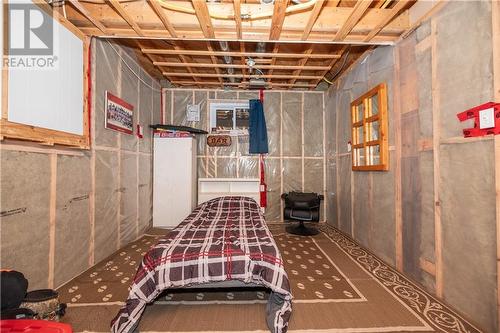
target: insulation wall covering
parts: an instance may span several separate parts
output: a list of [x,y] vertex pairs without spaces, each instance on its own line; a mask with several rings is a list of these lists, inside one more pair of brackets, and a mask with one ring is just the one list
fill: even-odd
[[[497,332],[497,302],[495,196],[495,166],[493,136],[467,140],[462,137],[462,129],[471,125],[458,122],[456,114],[470,108],[495,99],[493,75],[492,9],[490,2],[450,2],[395,47],[378,48],[367,55],[354,66],[326,94],[328,168],[327,173],[328,197],[332,202],[328,211],[327,221],[355,238],[387,261],[420,283],[427,289],[471,318],[487,332]],[[371,88],[382,82],[388,83],[389,99],[389,125],[390,167],[388,172],[351,172],[351,153],[346,149],[350,136],[350,102]],[[472,25],[463,26],[471,17],[482,18]]]
[[[100,40],[94,40],[92,44],[92,67],[91,150],[80,150],[25,144],[13,141],[4,141],[1,145],[1,267],[15,269],[24,273],[28,279],[30,289],[59,286],[116,251],[120,247],[142,235],[151,224],[152,214],[152,139],[148,124],[160,122],[160,85],[145,72],[129,54],[127,50]],[[109,91],[134,106],[134,124],[141,124],[144,128],[144,138],[140,139],[134,135],[128,135],[104,128],[104,101],[105,91]]]
[[[323,92],[310,92],[274,91],[264,91],[264,110],[268,132],[269,152],[265,158],[266,182],[268,186],[268,206],[266,210],[266,218],[268,222],[282,222],[283,203],[280,197],[281,193],[294,190],[326,193],[326,172],[324,119],[325,115]],[[259,91],[245,91],[164,89],[164,121],[168,124],[191,126],[209,131],[209,101],[239,100],[259,99]],[[205,135],[197,136],[198,144],[198,176],[204,178],[259,178],[259,156],[248,154],[248,136],[233,137],[231,147],[207,147]],[[190,104],[200,104],[201,114],[199,122],[186,122],[186,107]],[[320,220],[324,219],[327,204],[323,204]]]

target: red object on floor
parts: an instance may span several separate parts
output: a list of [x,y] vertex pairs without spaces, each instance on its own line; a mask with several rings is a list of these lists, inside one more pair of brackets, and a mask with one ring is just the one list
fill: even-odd
[[73,331],[70,325],[62,323],[44,320],[30,320],[21,319],[17,320],[0,320],[0,333],[12,333],[16,332],[31,333],[72,333]]
[[[500,134],[500,103],[488,102],[457,114],[458,119],[462,122],[469,119],[474,119],[474,128],[463,129],[463,133],[465,138],[470,137],[475,137],[488,135],[493,134],[495,135]],[[495,126],[492,128],[480,129],[479,123],[479,112],[482,110],[488,109],[493,107],[494,111],[495,121]]]

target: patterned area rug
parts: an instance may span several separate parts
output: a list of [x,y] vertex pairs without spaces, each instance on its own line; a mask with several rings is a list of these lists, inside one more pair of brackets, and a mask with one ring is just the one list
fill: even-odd
[[405,304],[414,310],[420,315],[438,332],[481,332],[480,330],[450,308],[440,302],[434,297],[416,285],[394,269],[386,265],[383,261],[373,254],[360,246],[353,240],[336,229],[330,226],[324,225],[320,229],[339,246],[343,251],[349,255],[386,288]]
[[[313,237],[301,237],[284,233],[282,225],[269,225],[284,259],[294,297],[293,310],[289,331],[344,332],[441,332],[473,333],[482,332],[466,320],[422,290],[368,251],[337,230],[326,225],[320,225],[321,234]],[[188,290],[170,291],[161,295],[154,304],[147,308],[139,326],[140,332],[218,332],[267,331],[265,320],[265,308],[269,295],[264,289],[225,290],[194,289]],[[162,235],[149,234],[128,245],[101,263],[59,288],[61,301],[70,304],[64,321],[72,324],[75,332],[108,332],[110,321],[127,298],[129,286],[142,256]]]
[[[284,259],[294,296],[294,302],[343,302],[362,301],[366,300],[356,288],[337,267],[334,262],[314,240],[283,233],[275,234],[275,239]],[[61,300],[70,304],[107,303],[117,304],[126,300],[131,282],[138,266],[148,248],[155,244],[161,236],[155,235],[147,235],[127,246],[113,256],[59,289]],[[266,303],[269,296],[267,289],[260,289],[246,288],[241,290],[220,288],[214,290],[210,289],[197,288],[187,290],[183,289],[170,291],[163,294],[157,299],[157,304],[205,304],[206,302],[222,304],[241,303]]]

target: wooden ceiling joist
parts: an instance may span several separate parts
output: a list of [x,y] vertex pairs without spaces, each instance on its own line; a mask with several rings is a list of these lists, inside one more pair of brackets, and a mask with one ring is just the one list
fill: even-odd
[[[309,34],[309,39],[316,41],[331,41],[340,28],[339,22],[347,22],[355,3],[358,7],[370,0],[356,1],[344,1],[344,5],[340,7],[333,6],[339,0],[318,0],[304,10],[283,15],[283,10],[286,0],[275,1],[276,5],[272,21],[267,18],[247,20],[248,15],[257,16],[263,11],[270,11],[258,2],[245,2],[241,4],[242,0],[217,2],[179,0],[175,1],[167,0],[163,2],[156,0],[146,6],[143,1],[114,0],[115,6],[108,1],[82,0],[92,2],[87,8],[94,19],[101,22],[107,28],[109,33],[121,36],[138,36],[134,30],[123,26],[123,22],[116,16],[116,1],[129,13],[146,36],[164,38],[168,29],[174,28],[178,35],[185,39],[202,38],[213,34],[218,38],[244,40],[269,40],[278,36],[280,40],[300,40],[304,33]],[[365,13],[354,27],[349,37],[354,37],[361,42],[391,10],[388,6],[387,8],[367,8]],[[410,26],[409,13],[403,13],[394,18],[373,41],[392,41],[394,35],[398,36]],[[69,20],[86,33],[104,36],[103,32],[91,25],[85,17],[70,11],[68,15]],[[169,9],[164,9],[163,4],[174,2],[176,7],[184,7],[193,13],[189,14]],[[164,19],[167,15],[171,27],[166,29]],[[226,19],[214,19],[209,21],[211,14]],[[202,28],[197,20],[202,19]],[[270,23],[274,25],[270,32]],[[298,5],[287,6],[288,9]],[[324,5],[320,6],[323,1]]]
[[[181,54],[180,56],[179,54],[179,58],[184,64],[188,64],[190,62],[188,58],[185,56]],[[189,65],[185,67],[187,67],[187,71],[192,74],[194,74],[195,73],[192,68]],[[177,46],[175,46],[173,47],[177,50],[181,50],[181,48]],[[198,78],[195,78],[196,81],[198,81]]]
[[[310,15],[304,31],[301,38],[303,40],[307,40],[312,29],[317,20],[317,19],[326,0],[317,0]],[[338,2],[341,2],[336,0],[335,1],[334,6],[337,6]]]
[[368,9],[372,2],[367,0],[363,0],[361,1],[357,1],[351,13],[340,29],[335,35],[334,40],[337,41],[344,40],[347,36],[353,29],[363,16]]
[[180,54],[194,56],[210,56],[210,55],[222,57],[225,56],[232,56],[236,57],[239,56],[256,57],[261,57],[292,58],[301,58],[306,57],[313,59],[337,59],[341,56],[337,54],[313,53],[309,55],[305,55],[300,53],[271,53],[247,52],[223,51],[212,51],[190,50],[182,50],[160,49],[155,49],[145,48],[141,50],[144,53],[154,54],[171,55],[178,55]]
[[139,36],[144,36],[144,34],[142,30],[133,18],[129,15],[121,4],[118,0],[108,0],[110,4],[116,11],[130,26],[137,34]]
[[[243,56],[240,57],[240,62],[242,66],[245,66],[246,64],[246,58]],[[239,43],[240,48],[240,52],[245,53],[245,44],[243,43]],[[243,74],[247,74],[247,73],[246,69],[242,69]]]
[[234,13],[236,28],[237,39],[242,39],[242,29],[241,10],[241,4],[240,0],[235,0],[233,1]]
[[274,6],[271,25],[269,35],[269,40],[273,40],[275,41],[279,40],[283,26],[284,21],[286,12],[286,8],[288,7],[289,0],[278,0],[274,2]]
[[161,21],[165,28],[169,33],[172,37],[176,38],[178,37],[177,33],[174,28],[170,21],[166,15],[163,9],[159,4],[158,1],[152,0],[154,1],[148,1],[149,4],[156,14]]
[[[269,35],[269,40],[279,40],[283,26],[284,21],[286,13],[286,10],[288,6],[289,0],[283,0],[281,1],[275,1],[274,3],[272,20]],[[275,42],[272,53],[275,54],[279,52],[279,44]],[[276,58],[272,56],[271,65],[275,65]],[[274,69],[270,69],[268,74],[272,75]]]
[[[313,52],[313,45],[311,45],[307,50],[305,53],[306,57],[302,58],[299,62],[299,67],[298,69],[294,71],[293,75],[295,76],[299,76],[302,70],[304,70],[305,64],[306,64],[308,60],[308,56]],[[295,83],[297,79],[296,78],[292,78],[289,83],[292,84],[294,84]],[[328,67],[326,67],[324,70],[328,69]]]
[[[195,10],[196,16],[205,37],[211,39],[215,39],[215,34],[211,19],[207,5],[206,1],[202,0],[192,0],[192,4]],[[214,55],[210,55],[211,60],[213,64],[217,64],[217,59]],[[214,51],[209,41],[207,44],[207,49],[212,52]],[[215,67],[216,73],[220,75],[219,68]],[[219,81],[222,83],[224,81],[219,76]]]
[[[169,77],[206,77],[219,78],[217,77],[226,78],[244,78],[267,79],[271,78],[280,79],[289,79],[295,77],[292,75],[283,75],[279,74],[265,75],[254,75],[232,74],[224,74],[202,73],[187,73],[167,72],[163,72],[163,75]],[[322,76],[306,75],[301,75],[299,76],[295,76],[299,79],[306,80],[315,80],[322,79]]]
[[[277,43],[276,42],[273,48],[272,53],[271,66],[274,66],[276,63],[276,57],[273,56],[279,52],[279,44]],[[273,69],[270,69],[269,72],[269,74],[271,74],[273,73]]]
[[75,8],[99,29],[102,33],[107,34],[109,33],[106,27],[97,19],[77,0],[68,0]]
[[[285,83],[271,83],[267,86],[274,87],[295,87],[314,88],[315,86],[314,84],[306,83],[297,83],[293,84]],[[228,86],[232,86],[244,88],[248,88],[250,85],[250,83],[246,82],[237,83],[227,82],[223,85]],[[192,81],[174,81],[176,80],[170,82],[177,85],[189,86],[200,85],[196,82]],[[215,81],[205,81],[202,85],[209,86],[216,85],[220,85],[220,83]]]
[[[187,66],[195,68],[213,68],[215,67],[222,68],[249,69],[249,65],[233,64],[222,64],[200,63],[183,63],[173,62],[155,61],[152,63],[156,66],[169,67],[185,67]],[[330,68],[327,66],[316,66],[294,65],[254,65],[253,68],[260,69],[266,69],[289,70],[305,70],[320,71],[327,70]]]
[[[301,39],[303,40],[307,40],[313,27],[316,22],[319,15],[324,4],[324,0],[317,0],[309,17],[308,22],[305,29]],[[309,58],[304,56],[299,62],[299,66],[304,66],[307,62]],[[308,49],[305,52],[306,55],[310,55],[313,51],[314,46],[310,45]],[[329,4],[335,7],[339,4],[340,0],[334,0]],[[298,69],[292,74],[296,75],[300,75],[302,69]],[[293,85],[296,81],[295,77],[288,82]]]
[[192,4],[195,10],[196,16],[200,25],[201,30],[206,38],[215,38],[215,34],[210,15],[208,9],[206,1],[202,0],[192,0]]
[[[177,38],[177,33],[174,28],[172,24],[165,13],[165,12],[158,2],[154,0],[152,1],[147,1],[160,20],[165,28],[172,37]],[[183,55],[179,55],[179,58],[183,64],[186,64],[190,61]],[[190,73],[194,73],[191,67],[187,65],[186,70]],[[154,66],[155,60],[151,59],[151,55],[144,53],[152,60]],[[177,51],[182,49],[175,45],[174,47]],[[197,82],[198,80],[196,77],[195,79]]]
[[[372,46],[392,44],[399,39],[411,26],[409,10],[418,0],[311,0],[307,1],[275,0],[272,5],[265,5],[258,0],[223,0],[217,1],[195,0],[151,0],[141,1],[119,0],[68,0],[66,8],[68,20],[85,34],[116,39],[137,48],[138,55],[150,69],[181,85],[210,86],[205,80],[212,77],[213,85],[247,87],[249,78],[265,78],[269,87],[282,86],[292,88],[314,88],[334,67],[339,67],[337,62],[348,48],[355,45],[348,60],[352,62]],[[268,43],[264,52],[254,52],[257,43],[261,41]],[[251,57],[256,63],[252,69],[246,64]],[[227,78],[240,78],[237,83],[225,82]],[[179,80],[182,76],[189,80]]]
[[374,37],[392,20],[408,5],[408,1],[406,0],[399,0],[390,11],[384,16],[380,22],[366,37],[364,41],[369,41]]
[[[189,73],[195,73],[190,66],[185,65],[188,63],[189,63],[189,59],[186,57],[182,55],[179,55],[179,60],[180,58],[181,62],[186,69]],[[156,65],[154,64],[156,60],[153,58],[151,54],[142,53],[152,62],[153,66],[156,66],[159,71],[162,72],[162,69]],[[141,45],[140,41],[137,40],[136,43],[137,44],[139,49],[142,49],[142,45]],[[196,77],[193,79],[198,82],[199,80],[200,79]],[[173,46],[175,47],[178,49],[180,48],[177,46]]]

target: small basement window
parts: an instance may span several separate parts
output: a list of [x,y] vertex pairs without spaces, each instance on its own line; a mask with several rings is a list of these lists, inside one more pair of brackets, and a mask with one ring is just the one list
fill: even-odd
[[387,115],[387,91],[386,84],[384,83],[372,89],[351,103],[352,155],[352,170],[357,171],[384,171],[388,170],[388,147],[387,130],[388,126]]
[[212,133],[226,133],[234,135],[244,135],[248,134],[249,120],[249,100],[235,100],[233,101],[209,101],[210,119],[210,127]]

